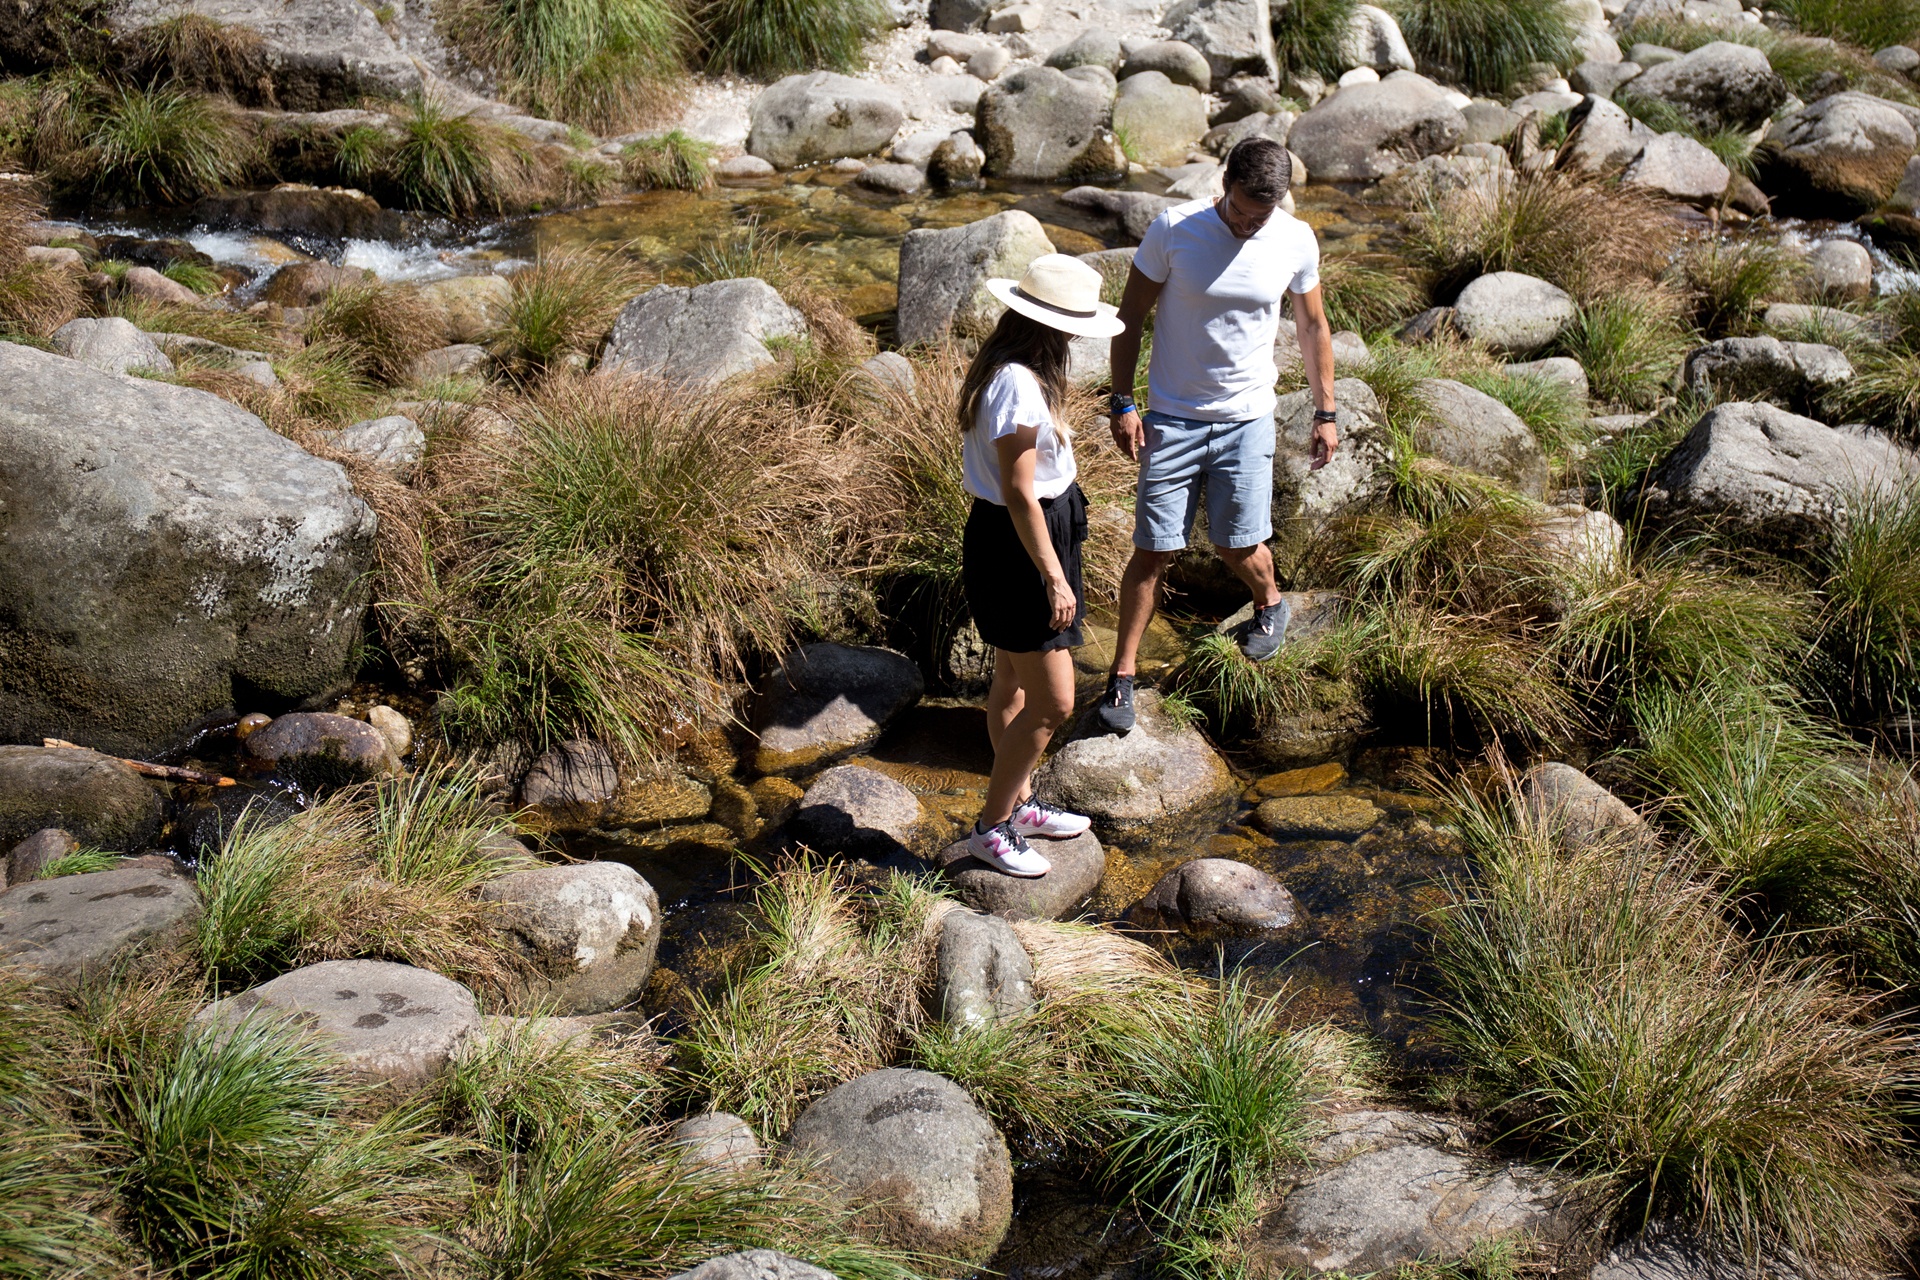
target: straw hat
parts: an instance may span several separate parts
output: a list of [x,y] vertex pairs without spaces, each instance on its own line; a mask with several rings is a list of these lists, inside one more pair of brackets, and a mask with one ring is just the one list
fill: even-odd
[[1125,329],[1115,307],[1099,302],[1103,276],[1095,269],[1074,257],[1055,253],[1035,258],[1020,281],[997,278],[986,281],[986,288],[1006,306],[1044,324],[1076,336],[1098,338],[1113,337]]

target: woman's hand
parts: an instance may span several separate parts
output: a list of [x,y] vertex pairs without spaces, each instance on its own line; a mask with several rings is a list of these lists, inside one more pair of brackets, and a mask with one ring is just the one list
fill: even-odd
[[1045,582],[1050,608],[1050,625],[1054,631],[1064,631],[1074,623],[1078,607],[1074,594],[1070,586],[1063,577],[1051,577]]

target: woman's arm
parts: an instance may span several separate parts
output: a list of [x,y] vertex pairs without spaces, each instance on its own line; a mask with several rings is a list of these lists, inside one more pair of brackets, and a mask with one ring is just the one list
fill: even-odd
[[1022,425],[1013,433],[995,440],[1001,477],[1002,493],[1017,534],[1040,573],[1050,604],[1050,625],[1057,631],[1071,626],[1077,612],[1077,602],[1057,558],[1047,532],[1044,513],[1034,492],[1037,428]]

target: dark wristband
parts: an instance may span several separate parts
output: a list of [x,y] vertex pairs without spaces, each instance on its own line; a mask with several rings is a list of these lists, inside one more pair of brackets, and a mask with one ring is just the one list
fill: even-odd
[[1128,412],[1134,410],[1136,406],[1133,397],[1116,393],[1110,396],[1110,412],[1115,414]]
[[1337,412],[1328,410],[1315,410],[1313,414],[1313,422],[1318,423],[1337,423]]

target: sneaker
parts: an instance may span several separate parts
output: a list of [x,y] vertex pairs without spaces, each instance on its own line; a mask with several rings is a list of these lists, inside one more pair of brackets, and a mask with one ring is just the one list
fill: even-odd
[[1124,732],[1133,728],[1136,720],[1134,705],[1134,675],[1110,675],[1107,688],[1098,705],[1098,717],[1103,726],[1113,732]]
[[1290,619],[1290,607],[1284,597],[1272,605],[1255,609],[1252,619],[1243,630],[1239,647],[1245,657],[1252,662],[1263,662],[1273,657],[1282,646]]
[[1026,838],[1069,839],[1085,833],[1090,827],[1092,821],[1089,817],[1064,811],[1033,796],[1017,805],[1010,820],[1010,825],[1015,832]]
[[1051,870],[1050,862],[1032,849],[1010,820],[983,831],[976,822],[968,841],[970,853],[986,865],[1007,875],[1020,878],[1040,878]]

